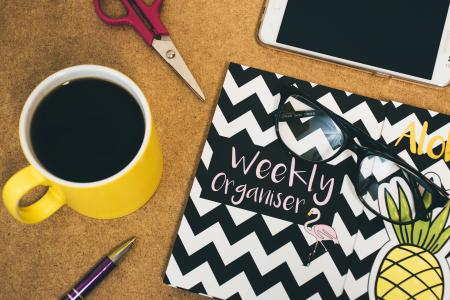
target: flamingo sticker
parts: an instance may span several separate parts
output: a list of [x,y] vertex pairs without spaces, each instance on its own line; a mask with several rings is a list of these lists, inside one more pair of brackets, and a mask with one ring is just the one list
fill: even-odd
[[307,215],[309,216],[315,215],[315,218],[306,222],[304,226],[307,232],[311,235],[315,237],[316,241],[314,249],[311,254],[310,252],[308,265],[310,264],[311,260],[314,256],[317,249],[318,244],[320,243],[327,253],[328,251],[322,241],[333,241],[335,245],[340,243],[339,242],[336,231],[332,227],[328,225],[322,224],[317,224],[310,226],[311,224],[316,222],[320,219],[321,215],[320,210],[314,207],[315,208],[311,208]]

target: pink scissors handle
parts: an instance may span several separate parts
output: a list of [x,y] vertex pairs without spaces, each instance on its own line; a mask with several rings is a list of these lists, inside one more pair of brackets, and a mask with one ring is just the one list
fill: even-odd
[[149,46],[151,46],[155,35],[169,35],[168,31],[162,22],[160,16],[160,12],[163,0],[155,0],[152,5],[148,6],[141,0],[134,0],[134,2],[141,11],[144,16],[153,28],[149,29],[136,12],[134,8],[128,0],[121,0],[127,12],[127,15],[119,18],[113,18],[105,14],[102,9],[100,4],[100,0],[94,0],[95,11],[101,20],[110,25],[131,25],[141,36]]

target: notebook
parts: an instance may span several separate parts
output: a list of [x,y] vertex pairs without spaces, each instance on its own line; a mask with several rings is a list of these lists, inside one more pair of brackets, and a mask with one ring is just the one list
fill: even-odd
[[[351,299],[378,299],[450,299],[450,244],[448,240],[450,236],[448,210],[435,209],[430,222],[425,226],[420,225],[399,227],[397,232],[392,224],[384,223],[376,218],[371,218],[368,212],[361,213],[359,228],[354,250],[351,256],[351,261],[345,289]],[[388,144],[390,148],[404,160],[416,169],[420,171],[437,184],[450,192],[450,116],[396,102],[390,102],[386,107],[385,120],[383,124],[381,140]]]
[[[219,299],[362,299],[370,295],[370,273],[379,249],[390,240],[383,222],[368,216],[356,194],[350,175],[357,168],[352,151],[345,151],[327,164],[308,163],[292,156],[278,140],[274,125],[274,115],[280,100],[280,90],[289,85],[294,85],[377,140],[392,142],[388,137],[393,132],[387,131],[385,121],[394,119],[401,104],[385,102],[237,64],[231,63],[227,71],[222,89],[198,166],[165,273],[164,282],[169,285]],[[312,229],[314,225],[319,225],[330,234],[330,238],[320,241]],[[401,142],[399,149],[405,145]]]

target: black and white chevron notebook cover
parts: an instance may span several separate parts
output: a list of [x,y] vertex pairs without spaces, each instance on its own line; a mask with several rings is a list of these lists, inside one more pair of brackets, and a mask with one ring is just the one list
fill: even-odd
[[[364,212],[349,176],[350,172],[358,172],[352,151],[345,151],[328,164],[317,165],[294,158],[281,145],[274,128],[274,115],[280,100],[280,90],[287,85],[295,85],[316,100],[378,140],[382,133],[396,135],[391,130],[383,131],[385,115],[395,105],[327,87],[232,63],[229,67],[202,154],[164,278],[166,284],[219,299],[363,299],[368,297],[368,279],[374,257],[380,247],[388,241],[383,222],[369,218]],[[314,234],[314,227],[328,236]],[[308,212],[314,207],[316,214],[308,217]],[[385,137],[384,141],[390,144],[392,140]]]

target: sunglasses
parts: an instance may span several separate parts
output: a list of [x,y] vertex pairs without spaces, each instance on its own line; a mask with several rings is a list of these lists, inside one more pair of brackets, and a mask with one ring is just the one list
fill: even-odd
[[[357,166],[358,172],[351,172],[350,178],[355,185],[355,190],[360,200],[369,211],[386,221],[401,225],[410,224],[420,220],[429,220],[431,211],[438,207],[444,207],[448,201],[448,196],[445,190],[406,163],[384,144],[375,140],[367,133],[345,120],[317,101],[313,100],[297,88],[292,86],[283,90],[278,109],[275,116],[276,133],[279,140],[291,154],[307,162],[320,164],[330,162],[346,150],[351,150],[357,157]],[[399,202],[393,210],[392,203],[388,203],[377,200],[379,190],[396,177],[400,177],[409,186],[409,192],[399,188]]]

